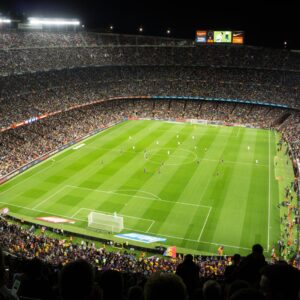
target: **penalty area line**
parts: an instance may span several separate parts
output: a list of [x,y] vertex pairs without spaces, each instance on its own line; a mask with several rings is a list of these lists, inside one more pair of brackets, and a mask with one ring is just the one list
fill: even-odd
[[[247,250],[251,250],[250,248],[240,247],[241,246],[228,245],[221,243],[217,243],[202,241],[198,241],[196,240],[183,238],[169,235],[166,235],[158,233],[150,233],[159,236],[176,239],[180,240],[184,240],[194,242],[206,244],[215,245],[222,245],[226,247],[231,248]],[[87,223],[87,220],[76,218],[69,216],[57,214],[58,213],[44,211],[22,206],[0,201],[1,204],[5,204],[6,205],[24,209],[36,212],[49,214],[49,215],[61,217],[83,222]],[[145,233],[149,233],[147,232],[128,227],[125,227],[125,229],[133,230],[137,232]]]
[[211,212],[212,207],[210,207],[204,223],[202,227],[202,229],[200,233],[197,241],[198,241],[199,243],[201,238],[206,225],[210,214]]

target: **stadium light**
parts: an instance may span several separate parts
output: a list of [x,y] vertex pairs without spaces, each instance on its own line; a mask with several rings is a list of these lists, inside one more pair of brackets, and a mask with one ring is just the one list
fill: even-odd
[[73,19],[60,19],[40,18],[36,18],[30,17],[32,18],[28,18],[30,24],[32,25],[36,25],[61,26],[68,26],[66,25],[75,26],[79,26],[80,24],[81,23],[77,20]]
[[110,25],[109,29],[112,30],[114,29],[113,25]]
[[7,23],[7,24],[11,23],[11,20],[10,19],[0,18],[0,23]]
[[143,27],[141,25],[138,30],[140,31],[138,32],[143,32]]
[[171,34],[171,30],[169,29],[168,28],[166,32],[169,36]]

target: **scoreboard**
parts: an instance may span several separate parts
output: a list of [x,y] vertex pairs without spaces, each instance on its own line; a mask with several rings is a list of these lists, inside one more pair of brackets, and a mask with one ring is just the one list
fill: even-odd
[[223,31],[201,30],[197,30],[196,33],[196,38],[195,40],[197,44],[244,44],[244,32],[242,31]]

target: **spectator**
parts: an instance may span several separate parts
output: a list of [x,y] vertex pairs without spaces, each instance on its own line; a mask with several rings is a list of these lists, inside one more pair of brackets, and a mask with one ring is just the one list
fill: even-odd
[[232,264],[227,266],[225,270],[224,277],[226,282],[229,283],[230,283],[235,280],[236,272],[240,263],[241,259],[241,258],[240,254],[235,254],[232,258]]
[[167,299],[178,300],[187,300],[186,288],[182,280],[179,276],[171,274],[155,274],[148,280],[145,286],[144,294],[145,296],[145,300],[163,300]]
[[105,270],[101,275],[99,280],[99,284],[103,291],[103,299],[106,300],[120,300],[124,298],[123,295],[124,290],[123,292],[124,285],[123,278],[121,273],[115,270]]
[[262,272],[262,278],[261,276],[260,286],[262,291],[268,300],[283,300],[287,299],[292,300],[297,300],[300,284],[300,274],[298,270],[289,265],[285,263],[279,263],[281,264],[270,265],[266,266]]
[[241,289],[234,293],[229,299],[230,300],[266,300],[266,299],[260,291],[256,289],[252,288],[244,288],[246,289]]
[[242,289],[245,289],[250,288],[250,284],[246,281],[242,280],[235,280],[228,286],[227,291],[227,295],[226,299],[230,299],[231,296],[238,291]]
[[259,244],[255,244],[252,248],[252,253],[247,256],[240,264],[237,270],[237,278],[244,280],[248,282],[254,286],[258,286],[260,278],[260,270],[264,267],[265,267],[267,263],[266,264],[265,258],[263,254],[263,247]]
[[44,266],[41,260],[35,258],[28,261],[25,271],[20,280],[20,285],[17,293],[19,297],[35,298],[37,299],[50,300],[54,297],[52,289],[48,281],[43,274],[43,268]]
[[216,281],[212,280],[209,280],[205,282],[203,286],[203,300],[220,300],[223,298],[221,285]]
[[141,287],[137,286],[134,286],[130,288],[128,292],[128,300],[142,300],[144,299],[143,290]]
[[177,266],[176,273],[177,275],[181,277],[187,288],[188,293],[191,295],[194,290],[199,286],[199,267],[193,260],[193,256],[189,254],[188,253],[185,257],[183,262]]
[[60,289],[61,295],[63,300],[85,300],[100,299],[94,295],[101,296],[100,290],[96,289],[94,282],[94,273],[91,265],[83,260],[77,260],[66,265],[62,270],[60,280]]
[[7,288],[6,284],[7,276],[4,264],[3,253],[2,255],[2,250],[0,247],[0,299],[3,300],[17,300],[18,298],[12,294],[10,290]]

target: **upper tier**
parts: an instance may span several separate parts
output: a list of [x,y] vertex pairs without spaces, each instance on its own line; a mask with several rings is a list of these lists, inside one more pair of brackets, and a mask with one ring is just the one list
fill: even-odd
[[103,66],[112,65],[126,66],[131,65],[174,65],[227,67],[293,70],[300,71],[300,55],[294,52],[245,46],[206,45],[196,46],[192,41],[166,38],[91,33],[85,32],[37,32],[5,31],[0,33],[0,76],[23,72],[31,72],[47,70],[99,65]]

